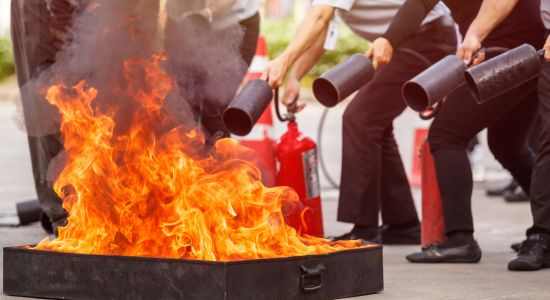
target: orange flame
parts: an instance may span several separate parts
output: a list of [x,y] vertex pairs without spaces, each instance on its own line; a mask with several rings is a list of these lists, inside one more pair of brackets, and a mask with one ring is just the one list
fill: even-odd
[[114,113],[103,113],[92,105],[99,91],[83,82],[70,87],[59,84],[47,88],[46,99],[58,108],[62,116],[61,130],[63,135],[67,161],[54,186],[55,191],[62,196],[64,208],[69,212],[68,225],[59,229],[59,237],[54,240],[45,239],[35,249],[41,249],[89,254],[104,254],[225,261],[327,253],[360,246],[358,241],[336,242],[309,236],[300,236],[292,227],[285,225],[282,209],[298,201],[297,193],[286,187],[266,188],[261,184],[259,169],[242,158],[250,151],[231,139],[219,140],[211,155],[198,155],[197,148],[204,148],[204,138],[198,130],[186,130],[179,126],[163,134],[158,133],[166,120],[161,107],[174,82],[159,66],[165,58],[155,54],[150,61],[129,60],[125,62],[127,93],[138,108],[133,112],[131,125],[126,132],[114,134]]

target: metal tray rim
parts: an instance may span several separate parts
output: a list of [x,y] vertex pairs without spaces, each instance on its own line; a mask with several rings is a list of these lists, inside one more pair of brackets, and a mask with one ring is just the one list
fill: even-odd
[[377,244],[369,244],[369,247],[363,248],[357,248],[333,252],[325,254],[306,255],[270,258],[265,258],[251,259],[232,261],[213,261],[188,259],[166,258],[139,256],[128,256],[104,254],[86,254],[67,252],[44,250],[38,250],[23,248],[34,245],[21,246],[3,247],[3,251],[36,253],[34,254],[45,255],[68,256],[98,258],[108,258],[120,260],[132,260],[162,262],[176,262],[197,264],[216,265],[222,266],[244,264],[255,263],[253,264],[274,262],[281,261],[288,261],[318,258],[323,258],[348,254],[346,253],[363,252],[368,252],[382,250],[384,246]]

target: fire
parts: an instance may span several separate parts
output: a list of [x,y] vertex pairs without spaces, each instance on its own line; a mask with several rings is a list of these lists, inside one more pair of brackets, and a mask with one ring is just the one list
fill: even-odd
[[54,240],[45,239],[34,249],[40,249],[88,254],[103,254],[225,261],[327,253],[361,246],[357,241],[335,243],[324,239],[300,235],[284,222],[283,211],[293,208],[298,200],[297,193],[286,187],[267,188],[263,186],[258,168],[243,158],[250,152],[231,139],[220,140],[208,154],[204,150],[204,138],[199,130],[173,126],[163,110],[164,101],[175,85],[174,80],[163,71],[162,64],[167,58],[155,54],[150,60],[128,60],[124,63],[127,96],[135,105],[128,128],[119,129],[114,119],[115,111],[103,112],[93,104],[100,92],[83,81],[73,86],[57,84],[47,88],[46,99],[60,111],[62,118],[61,127],[66,153],[66,162],[54,185],[54,189],[63,199],[64,208],[69,212],[68,225],[59,229],[59,237]]

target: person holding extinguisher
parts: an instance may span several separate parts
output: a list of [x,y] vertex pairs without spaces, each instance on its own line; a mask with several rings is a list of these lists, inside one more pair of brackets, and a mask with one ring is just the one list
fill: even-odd
[[527,239],[522,242],[517,257],[510,261],[508,267],[511,270],[538,270],[542,268],[550,268],[550,185],[548,184],[550,179],[550,0],[541,0],[541,12],[542,18],[546,31],[546,41],[544,47],[545,52],[542,67],[541,75],[538,82],[538,86],[540,122],[539,124],[540,132],[538,136],[538,147],[535,162],[531,187],[531,208],[533,216],[533,225],[526,231]]
[[[535,118],[538,101],[535,79],[482,105],[478,105],[466,87],[460,88],[448,97],[431,126],[428,139],[435,162],[436,175],[442,199],[447,241],[424,248],[419,252],[408,255],[407,260],[416,263],[477,263],[481,258],[481,250],[473,235],[474,230],[471,203],[473,185],[471,168],[466,152],[468,141],[484,129],[488,129],[489,147],[497,159],[514,177],[526,192],[530,189],[534,156],[528,145],[528,137],[532,122]],[[393,47],[399,47],[411,35],[424,17],[436,5],[442,2],[448,6],[464,37],[463,41],[456,54],[467,65],[479,63],[484,59],[483,51],[479,51],[482,47],[498,47],[512,49],[527,42],[539,50],[543,43],[543,28],[540,16],[539,0],[407,0],[400,10],[385,34],[374,42],[374,61],[383,63],[391,60]],[[528,244],[533,248],[541,247],[538,243]],[[519,265],[510,269],[521,269]]]
[[[344,113],[343,122],[343,154],[338,221],[355,224],[351,231],[335,238],[339,240],[362,239],[385,244],[418,244],[420,240],[420,225],[407,178],[393,133],[393,120],[405,110],[406,106],[401,96],[401,85],[428,67],[427,63],[409,54],[396,50],[396,59],[379,70],[371,82],[361,88]],[[283,102],[290,106],[299,95],[300,81],[323,54],[326,48],[330,48],[336,38],[337,20],[341,17],[351,30],[367,41],[372,41],[384,32],[404,1],[388,0],[314,0],[312,8],[300,25],[291,41],[283,53],[269,64],[263,76],[274,89],[280,86],[289,71]],[[455,25],[446,7],[441,4],[434,7],[415,31],[402,46],[418,53],[429,61],[434,62],[455,51],[457,40]],[[383,227],[379,226],[379,214],[381,210]],[[365,54],[372,57],[372,49]],[[382,63],[376,62],[375,67]]]
[[[260,30],[260,16],[259,11],[262,0],[218,0],[214,1],[200,0],[185,1],[168,0],[166,9],[170,18],[167,22],[165,48],[175,65],[175,77],[182,95],[193,107],[194,113],[206,135],[208,145],[212,146],[218,139],[230,136],[223,124],[221,116],[225,107],[222,103],[230,101],[236,92],[250,65],[255,54]],[[212,63],[216,58],[220,49],[226,54],[217,64],[219,77],[211,73]],[[196,53],[192,56],[181,55],[182,52]],[[241,57],[232,54],[237,49]],[[212,89],[212,82],[217,82],[216,88]]]
[[[62,205],[62,201],[53,189],[48,170],[50,164],[63,149],[62,140],[55,120],[45,120],[40,118],[43,109],[48,108],[47,101],[43,100],[35,101],[32,82],[43,72],[56,62],[63,48],[71,39],[71,27],[75,19],[92,1],[84,0],[12,0],[10,20],[17,79],[22,95],[22,106],[25,118],[25,127],[29,133],[28,140],[36,192],[42,209],[51,223],[52,230],[57,233],[57,228],[67,223],[67,213]],[[222,36],[228,27],[235,27],[242,39],[240,45],[236,45],[240,53],[243,67],[241,77],[236,79],[235,90],[244,75],[244,71],[251,62],[254,55],[259,33],[260,20],[259,11],[261,0],[228,0],[211,2],[206,8],[207,1],[201,0],[191,1],[167,1],[173,14],[174,6],[181,5],[179,10],[183,14],[196,10],[207,17],[217,35]],[[205,131],[214,133],[225,130],[220,125],[219,116],[203,116]],[[143,9],[157,11],[159,4],[154,1],[142,1],[147,2]],[[180,57],[181,49],[177,47],[175,56]],[[227,98],[233,97],[234,91],[229,91]],[[41,102],[46,105],[38,106]],[[236,47],[228,44],[227,47]]]

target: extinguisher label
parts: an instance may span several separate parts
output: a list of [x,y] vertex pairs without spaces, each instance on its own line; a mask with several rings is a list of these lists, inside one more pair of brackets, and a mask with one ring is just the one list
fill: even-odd
[[311,199],[320,196],[320,184],[318,170],[317,149],[312,149],[302,153],[302,158],[304,175],[306,187],[307,199]]

